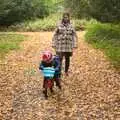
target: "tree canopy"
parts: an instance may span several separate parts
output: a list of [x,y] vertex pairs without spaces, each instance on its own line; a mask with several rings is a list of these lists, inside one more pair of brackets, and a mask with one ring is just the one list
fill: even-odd
[[120,20],[120,0],[74,0],[68,1],[70,0],[65,0],[65,7],[69,8],[70,10],[70,12],[72,12],[74,16],[79,17],[77,18],[91,17],[96,19],[102,22],[119,22]]

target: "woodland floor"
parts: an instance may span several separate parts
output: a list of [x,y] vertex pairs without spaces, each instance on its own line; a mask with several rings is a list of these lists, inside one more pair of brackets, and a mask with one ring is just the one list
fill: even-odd
[[19,33],[28,36],[25,41],[21,45],[21,49],[16,51],[12,51],[6,56],[5,60],[0,62],[0,120],[120,120],[120,75],[113,67],[107,59],[107,58],[102,51],[94,49],[84,41],[84,32],[78,32],[79,42],[78,48],[71,59],[70,72],[68,77],[62,76],[62,89],[61,91],[55,87],[54,89],[55,93],[53,94],[49,94],[48,100],[45,100],[42,91],[42,82],[43,78],[38,68],[40,61],[41,52],[47,49],[54,51],[51,47],[51,40],[53,33],[51,32],[29,32],[25,33]]

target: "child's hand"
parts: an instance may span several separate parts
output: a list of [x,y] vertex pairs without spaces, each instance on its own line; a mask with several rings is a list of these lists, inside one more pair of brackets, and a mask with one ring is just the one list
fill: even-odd
[[59,71],[59,68],[55,68],[55,71]]

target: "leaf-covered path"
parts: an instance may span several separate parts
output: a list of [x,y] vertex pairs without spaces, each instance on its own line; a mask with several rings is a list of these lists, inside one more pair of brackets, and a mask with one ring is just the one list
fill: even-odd
[[84,32],[78,32],[79,42],[78,51],[77,49],[71,60],[70,73],[69,77],[62,76],[62,85],[63,89],[61,91],[54,87],[55,93],[50,95],[49,99],[45,100],[42,94],[42,77],[38,69],[39,64],[40,60],[40,56],[41,52],[48,48],[51,49],[51,44],[52,32],[46,32],[36,33],[20,33],[28,36],[28,40],[24,41],[21,45],[21,49],[17,51],[13,51],[7,56],[5,61],[0,63],[0,120],[119,120],[120,118],[120,74],[115,71],[108,61],[104,54],[100,51],[94,49],[83,40]]

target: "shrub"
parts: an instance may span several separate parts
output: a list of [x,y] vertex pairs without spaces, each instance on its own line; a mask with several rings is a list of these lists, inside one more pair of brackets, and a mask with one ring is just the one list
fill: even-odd
[[103,49],[108,57],[111,61],[115,67],[120,68],[120,26],[118,25],[110,24],[106,24],[96,23],[98,24],[89,25],[87,29],[86,36],[85,34],[86,40],[89,42],[87,43],[91,43],[94,47],[99,49]]

